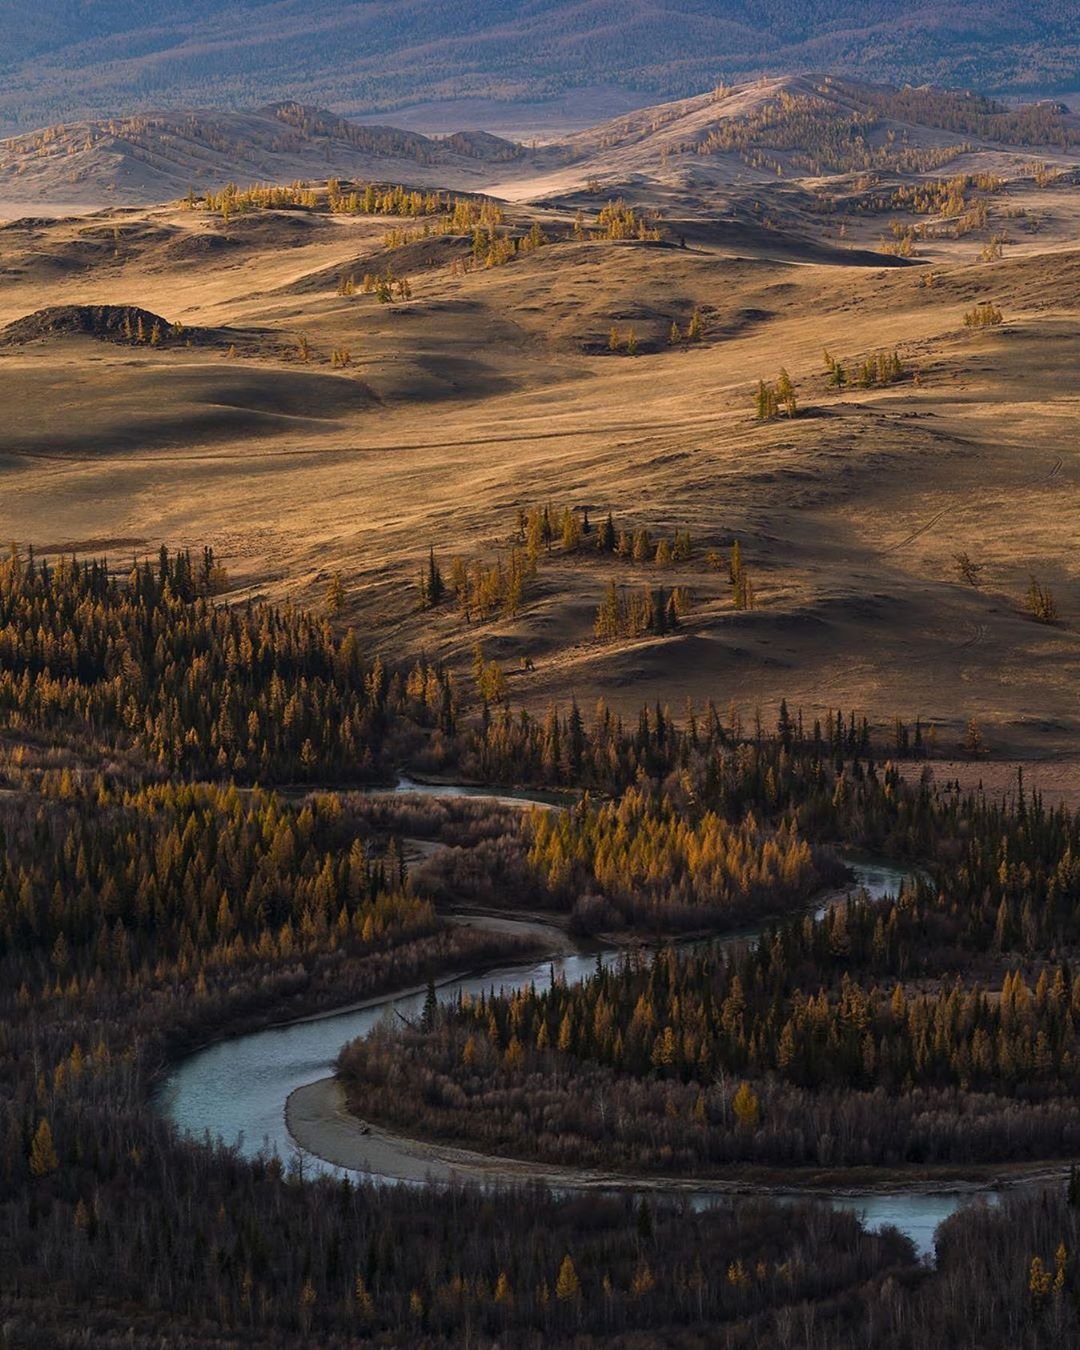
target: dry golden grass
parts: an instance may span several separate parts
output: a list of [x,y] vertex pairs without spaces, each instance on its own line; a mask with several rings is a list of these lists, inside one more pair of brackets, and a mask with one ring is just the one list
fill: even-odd
[[[1080,250],[1073,246],[1080,194],[1015,186],[1008,203],[1040,211],[1044,226],[991,264],[978,262],[982,239],[935,242],[914,267],[853,265],[843,250],[880,239],[882,220],[856,221],[841,244],[832,219],[810,247],[779,233],[743,228],[735,238],[711,212],[687,213],[691,247],[562,242],[495,269],[453,276],[444,253],[408,257],[414,299],[394,306],[336,294],[337,275],[385,267],[384,233],[401,222],[270,214],[232,226],[232,243],[206,244],[221,228],[172,207],[0,230],[0,324],[55,303],[136,304],[185,324],[264,331],[266,350],[129,348],[77,337],[0,348],[0,532],[42,550],[108,551],[116,562],[159,545],[214,543],[241,593],[319,605],[330,574],[342,571],[352,620],[395,660],[424,650],[468,667],[475,639],[506,665],[512,697],[533,706],[603,697],[627,712],[648,700],[761,706],[770,720],[782,695],[811,716],[829,706],[937,723],[940,748],[951,750],[974,714],[997,754],[1043,755],[1076,745],[1080,598],[1073,523],[1080,501],[1075,373],[1080,363]],[[509,547],[517,506],[545,502],[614,512],[618,525],[694,535],[695,559],[670,568],[553,556],[520,616],[470,627],[448,608],[429,615],[418,609],[414,576],[432,544],[445,567],[455,553],[492,558]],[[691,587],[698,601],[676,636],[602,646],[591,633],[597,602],[609,580]],[[884,389],[828,389],[821,349],[847,359],[896,346],[919,378]],[[705,553],[739,539],[760,600],[753,613],[735,613],[726,576],[705,569]],[[784,365],[799,386],[800,417],[758,424],[752,391]],[[1030,572],[1054,589],[1061,623],[1039,626],[1022,612]],[[984,298],[999,304],[1007,322],[988,332],[964,329],[962,313]],[[671,319],[684,325],[697,305],[706,317],[705,342],[669,348]],[[643,351],[635,358],[606,352],[610,326],[635,330]],[[979,590],[958,581],[952,559],[962,549],[986,568]],[[303,334],[312,359],[280,353]],[[350,349],[349,369],[332,369],[332,351]],[[550,231],[569,215],[535,210]]]

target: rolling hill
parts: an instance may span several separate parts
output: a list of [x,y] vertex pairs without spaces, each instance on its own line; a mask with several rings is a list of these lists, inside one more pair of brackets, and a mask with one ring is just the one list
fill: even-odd
[[708,93],[636,111],[567,137],[531,148],[476,130],[434,138],[405,130],[357,123],[295,102],[280,102],[249,112],[194,111],[62,124],[0,142],[0,203],[147,204],[236,183],[324,180],[331,176],[461,191],[484,191],[517,201],[601,191],[634,196],[666,187],[676,203],[744,183],[762,184],[880,171],[916,174],[943,172],[962,159],[968,172],[977,157],[991,170],[1002,155],[1070,160],[1080,153],[1080,119],[1049,102],[1009,106],[969,94],[934,89],[907,89],[806,75],[715,88]]
[[438,140],[388,127],[358,125],[326,112],[285,101],[250,112],[192,111],[63,124],[0,142],[0,200],[141,203],[181,196],[191,188],[219,187],[232,180],[282,182],[331,174],[464,188],[489,179],[496,166],[501,173],[525,154],[519,146],[484,133],[461,133]]
[[571,108],[578,126],[595,119],[605,92],[617,91],[625,106],[686,95],[715,81],[812,69],[842,70],[857,77],[1042,92],[1080,89],[1080,23],[1071,0],[991,0],[974,14],[971,4],[834,0],[527,0],[432,4],[424,0],[272,0],[237,0],[225,7],[207,0],[112,0],[91,4],[46,0],[29,11],[22,0],[0,0],[3,50],[0,54],[0,127],[12,129],[167,107],[254,107],[264,102],[268,92],[354,114],[422,106],[428,127],[441,127],[447,104],[467,103],[471,123],[505,124],[508,106],[544,103]]
[[[629,716],[643,703],[792,706],[861,709],[879,725],[920,715],[950,750],[976,715],[994,752],[1057,753],[1075,745],[1080,599],[1071,530],[1080,496],[1074,375],[1080,349],[1076,121],[1046,106],[1006,110],[972,97],[804,77],[739,86],[625,116],[536,151],[465,136],[444,142],[380,132],[383,174],[472,172],[503,202],[434,200],[416,220],[406,193],[354,211],[327,185],[208,202],[109,206],[99,214],[51,219],[32,209],[0,229],[1,530],[47,554],[92,548],[117,553],[210,540],[241,594],[319,607],[334,572],[345,578],[345,621],[380,635],[380,650],[397,662],[437,650],[469,688],[477,644],[503,669],[512,701],[540,715],[570,689],[584,708],[601,697]],[[542,504],[613,524],[630,542],[617,556],[552,547],[519,607],[464,614],[456,601],[431,614],[417,600],[416,574],[432,548],[447,576],[497,577],[517,545],[519,510]],[[371,155],[347,127],[306,109],[301,124],[335,131],[291,145],[296,128],[262,112],[263,153],[327,169],[325,146]],[[677,629],[647,632],[620,617],[614,638],[597,632],[598,612],[614,583],[618,599],[681,590]],[[761,388],[785,371],[798,394],[795,416],[759,415]],[[737,539],[754,586],[753,608],[737,608],[726,561]],[[216,174],[235,167],[207,133],[186,145],[182,185],[199,151]],[[1034,621],[1028,598],[1033,579],[1054,595],[1060,622]],[[55,159],[56,180],[84,154],[73,134]],[[688,531],[692,555],[676,559],[666,542]]]

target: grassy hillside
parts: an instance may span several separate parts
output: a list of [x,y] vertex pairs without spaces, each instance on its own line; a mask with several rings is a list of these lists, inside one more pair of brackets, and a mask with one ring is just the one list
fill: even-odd
[[[0,533],[52,554],[73,546],[127,557],[146,548],[213,540],[235,590],[323,607],[335,573],[334,617],[375,632],[387,657],[444,656],[473,698],[480,683],[540,711],[573,692],[586,708],[598,696],[629,712],[646,700],[735,702],[749,720],[756,706],[856,707],[880,726],[898,715],[936,725],[940,751],[956,750],[973,715],[993,751],[1057,752],[1074,735],[1080,589],[1068,527],[1076,501],[1074,380],[1080,298],[1074,172],[1023,148],[965,154],[950,175],[878,170],[805,179],[750,172],[738,156],[690,154],[665,177],[627,182],[623,203],[587,185],[504,206],[419,197],[421,215],[386,214],[412,195],[352,211],[350,186],[301,192],[305,204],[254,194],[211,206],[122,209],[52,223],[32,218],[0,228],[1,320],[0,393],[9,412],[0,441]],[[778,388],[783,367],[795,388],[796,415],[759,418],[760,380]],[[527,577],[516,571],[532,546],[528,512],[549,507],[554,533]],[[433,548],[447,587],[441,604],[425,609],[416,581]],[[754,603],[731,582],[731,549],[738,540]],[[596,549],[608,511],[624,547]],[[476,673],[476,643],[500,670]],[[730,167],[713,181],[702,175],[714,158]],[[1033,578],[1057,615],[1030,599]]]

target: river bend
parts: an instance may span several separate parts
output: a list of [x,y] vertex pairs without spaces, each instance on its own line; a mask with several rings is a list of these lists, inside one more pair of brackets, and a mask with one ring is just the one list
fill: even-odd
[[[394,1010],[412,1019],[421,1012],[425,991],[420,990],[377,999],[359,1007],[244,1034],[206,1047],[177,1064],[160,1087],[155,1103],[184,1134],[201,1139],[219,1139],[250,1158],[264,1152],[303,1162],[304,1172],[343,1175],[345,1170],[299,1148],[289,1133],[284,1113],[287,1100],[295,1091],[329,1077],[341,1046],[367,1033]],[[891,1223],[909,1235],[922,1253],[933,1252],[933,1232],[941,1221],[971,1198],[969,1192],[922,1194],[900,1189],[895,1192],[820,1193],[821,1200],[859,1213],[870,1227]],[[567,983],[582,982],[595,968],[597,956],[570,952],[527,965],[512,965],[444,982],[439,989],[440,999],[455,999],[460,992],[475,995],[499,986],[508,990],[533,984],[540,989],[548,987],[553,975]],[[895,890],[908,873],[881,860],[850,860],[858,883],[877,899]],[[442,796],[465,795],[517,801],[536,799],[401,779],[396,790]],[[716,1202],[715,1193],[690,1193],[696,1204]],[[618,949],[600,954],[606,965],[618,959]],[[781,1198],[796,1198],[796,1191]]]

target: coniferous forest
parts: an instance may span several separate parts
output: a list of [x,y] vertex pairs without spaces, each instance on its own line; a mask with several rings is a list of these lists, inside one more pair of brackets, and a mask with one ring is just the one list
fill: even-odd
[[[16,548],[0,567],[0,1323],[5,1346],[501,1346],[1054,1347],[1080,1339],[1080,1180],[1067,1172],[1080,1147],[1080,819],[1018,784],[1002,799],[934,786],[920,773],[920,727],[877,730],[848,710],[811,721],[786,705],[745,722],[737,710],[647,708],[628,721],[604,705],[531,714],[501,697],[470,697],[437,661],[389,668],[357,633],[306,612],[224,599],[211,549],[132,561],[40,559]],[[303,1162],[183,1137],[154,1103],[165,1072],[196,1047],[256,1027],[544,954],[528,931],[456,922],[462,913],[541,918],[598,958],[590,978],[430,1005],[418,1024],[399,1019],[342,1049],[338,1069],[352,1107],[375,1124],[489,1153],[660,1179],[727,1177],[762,1189],[700,1206],[672,1191],[600,1193],[539,1185],[387,1185],[362,1176],[313,1176]],[[813,1200],[769,1199],[782,1186],[1021,1177],[1038,1167],[1044,1181],[960,1210],[938,1230],[935,1261],[920,1260],[909,1238]],[[401,771],[549,791],[548,805],[381,795]],[[911,881],[890,899],[843,893],[852,849],[884,855],[910,870]]]

